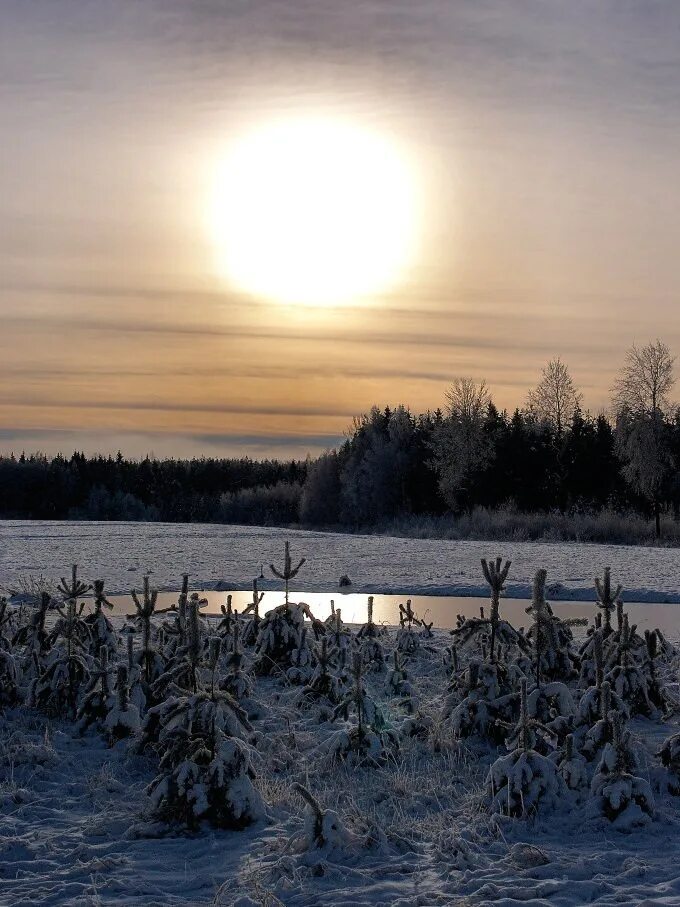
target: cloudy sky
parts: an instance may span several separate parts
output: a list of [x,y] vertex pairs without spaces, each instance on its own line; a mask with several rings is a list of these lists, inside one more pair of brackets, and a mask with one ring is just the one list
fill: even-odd
[[[375,403],[407,403],[415,412],[442,405],[447,384],[456,374],[486,378],[499,405],[520,405],[547,358],[559,355],[568,363],[592,411],[602,408],[626,346],[660,336],[680,355],[680,3],[670,0],[235,0],[4,0],[0,5],[0,449],[116,451],[132,455],[302,455],[334,445],[353,417]],[[273,116],[303,115],[310,109],[367,125],[405,151],[417,172],[423,215],[417,250],[407,272],[383,293],[335,308],[281,304],[233,288],[218,270],[206,212],[224,148],[240,133]]]

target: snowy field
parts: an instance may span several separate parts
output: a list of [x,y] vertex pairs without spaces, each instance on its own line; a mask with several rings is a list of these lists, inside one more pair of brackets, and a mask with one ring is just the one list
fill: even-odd
[[[297,635],[288,661],[267,677],[257,673],[263,643],[245,645],[239,699],[253,728],[242,736],[251,748],[254,790],[263,802],[263,814],[242,831],[218,830],[205,823],[190,831],[158,819],[147,788],[160,770],[155,747],[139,748],[139,734],[112,743],[103,724],[78,733],[76,719],[50,716],[43,705],[0,706],[0,905],[51,905],[215,905],[221,907],[438,907],[442,905],[680,905],[680,795],[680,740],[674,766],[664,768],[657,754],[664,740],[680,731],[679,655],[668,644],[651,667],[644,641],[613,630],[605,649],[609,681],[639,713],[635,681],[664,689],[664,707],[630,717],[626,749],[644,797],[626,807],[616,822],[601,814],[592,785],[608,745],[588,751],[602,726],[581,714],[586,680],[577,677],[593,659],[585,627],[575,628],[573,642],[556,643],[554,654],[574,659],[575,669],[542,719],[556,737],[537,737],[533,745],[562,765],[567,729],[588,758],[560,772],[574,781],[574,766],[586,773],[574,790],[559,786],[522,819],[494,812],[488,778],[491,765],[509,752],[492,721],[484,733],[469,729],[468,716],[484,717],[488,704],[516,724],[521,673],[533,682],[531,645],[503,650],[503,685],[516,691],[508,696],[472,681],[472,665],[481,663],[484,678],[488,641],[484,626],[471,624],[473,636],[456,635],[458,669],[451,662],[448,631],[390,630],[376,637],[387,661],[384,671],[369,659],[366,636],[328,620],[317,641]],[[549,597],[593,599],[593,577],[607,564],[632,601],[680,601],[680,579],[671,550],[569,545],[432,542],[215,526],[6,522],[0,525],[0,582],[10,585],[22,576],[62,577],[68,564],[80,562],[85,577],[101,576],[113,593],[140,587],[146,571],[160,588],[177,589],[182,571],[193,573],[192,587],[248,588],[262,564],[281,563],[284,538],[291,540],[293,559],[308,557],[294,586],[307,591],[332,589],[343,572],[352,576],[354,591],[488,595],[478,560],[499,550],[513,560],[509,592],[525,598],[537,566],[548,569]],[[329,721],[333,703],[304,696],[315,675],[315,656],[324,634],[331,649],[365,657],[364,679],[374,756],[358,765],[339,757],[358,719],[353,712]],[[208,648],[202,649],[199,686],[209,689],[212,675],[233,680],[233,638],[214,619],[200,632],[225,636],[216,668],[207,669]],[[187,658],[155,619],[153,645],[165,670],[176,670]],[[11,648],[19,690],[36,669],[25,637]],[[119,635],[121,616],[108,631],[100,619],[97,632],[112,643],[112,664],[132,659]],[[325,811],[322,843],[296,782],[310,791]],[[133,705],[150,693],[137,662],[130,672],[129,698]],[[351,672],[336,659],[331,669],[341,697],[353,688]],[[0,632],[9,641],[26,616],[22,610]],[[94,677],[99,666],[94,645],[85,660]],[[3,644],[0,640],[0,704],[10,689],[2,681]],[[66,650],[60,637],[44,664]],[[393,653],[399,649],[402,676],[394,671]],[[680,634],[665,630],[670,643],[680,644]],[[579,605],[592,620],[598,608]],[[248,626],[242,616],[239,632],[245,640]],[[612,798],[625,782],[608,785]],[[282,589],[279,580],[262,588]],[[170,627],[177,614],[162,618]]]
[[[10,585],[23,576],[60,577],[67,565],[78,562],[86,576],[103,578],[110,595],[139,587],[143,574],[150,573],[153,585],[162,590],[178,590],[183,572],[190,573],[193,588],[249,589],[260,568],[280,559],[284,540],[290,538],[293,554],[308,559],[294,585],[301,591],[327,591],[337,587],[338,578],[345,573],[352,579],[352,591],[418,595],[487,596],[480,570],[480,558],[501,555],[512,560],[512,572],[505,591],[508,597],[529,598],[531,577],[540,566],[548,570],[548,590],[552,600],[594,601],[593,579],[607,565],[624,588],[624,600],[631,602],[680,602],[680,549],[537,542],[507,543],[411,539],[291,531],[267,528],[193,524],[2,521],[0,525],[0,584]],[[264,582],[261,588],[277,588],[276,583]]]

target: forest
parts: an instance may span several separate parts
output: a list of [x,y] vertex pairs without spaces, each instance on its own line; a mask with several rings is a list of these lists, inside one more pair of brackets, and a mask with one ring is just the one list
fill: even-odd
[[463,377],[454,379],[446,393],[446,408],[415,415],[404,405],[374,407],[354,421],[341,445],[314,459],[285,461],[248,459],[128,460],[121,455],[88,457],[77,451],[69,457],[11,453],[0,458],[0,517],[24,519],[153,520],[175,522],[214,522],[342,528],[358,531],[428,518],[444,520],[479,514],[548,514],[576,519],[601,514],[646,520],[657,537],[680,518],[680,408],[671,401],[674,361],[666,345],[659,341],[627,351],[607,412],[591,413],[582,409],[582,395],[561,359],[550,360],[523,405],[511,412],[497,408],[485,382]]

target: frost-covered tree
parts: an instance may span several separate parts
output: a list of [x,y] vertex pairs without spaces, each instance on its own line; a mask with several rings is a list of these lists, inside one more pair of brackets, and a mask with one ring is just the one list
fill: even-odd
[[532,603],[525,611],[533,617],[533,624],[526,637],[533,643],[536,684],[540,686],[542,679],[569,679],[576,674],[577,655],[573,648],[573,637],[570,627],[586,624],[586,619],[575,618],[563,620],[557,617],[553,612],[545,597],[545,588],[547,573],[543,568],[535,574],[532,586]]
[[153,684],[163,672],[165,665],[164,660],[153,644],[154,640],[153,619],[155,613],[158,594],[158,589],[151,589],[149,577],[145,576],[143,580],[143,591],[141,601],[135,590],[130,591],[136,612],[132,620],[141,635],[141,649],[137,655],[137,659],[140,666],[142,679],[147,686]]
[[658,339],[641,348],[634,345],[627,353],[622,371],[614,386],[613,403],[617,418],[616,435],[617,452],[624,464],[624,475],[636,491],[648,500],[653,511],[656,537],[661,536],[661,492],[671,461],[664,419],[672,409],[670,396],[675,383],[673,371],[674,359],[666,345]]
[[555,430],[559,440],[566,427],[570,424],[582,401],[582,394],[578,391],[566,364],[558,358],[549,361],[543,370],[541,379],[535,388],[528,393],[528,404],[530,411],[534,412],[538,418],[549,423]]
[[437,475],[440,493],[448,506],[453,510],[469,509],[472,505],[471,490],[474,477],[490,463],[493,457],[493,447],[485,431],[485,421],[490,402],[490,396],[485,381],[475,382],[471,377],[462,377],[454,380],[446,395],[447,403],[446,416],[436,430],[433,440],[433,465]]
[[299,504],[299,516],[301,523],[319,526],[332,526],[339,523],[341,486],[340,479],[340,462],[336,451],[329,451],[313,461],[308,461],[305,481],[303,486]]
[[487,778],[487,802],[492,812],[512,817],[526,817],[541,809],[555,809],[564,795],[566,786],[553,761],[537,752],[535,746],[538,735],[552,736],[551,731],[540,722],[529,717],[527,706],[527,689],[526,680],[522,680],[520,696],[520,717],[507,740],[508,746],[514,747],[513,751],[495,761],[490,768]]
[[59,640],[60,646],[57,655],[29,685],[29,704],[41,709],[51,716],[58,717],[76,717],[78,696],[88,681],[90,674],[83,638],[87,638],[87,631],[84,636],[81,629],[83,622],[77,612],[75,599],[70,599],[67,603],[66,610],[59,608],[60,617],[49,639]]
[[611,711],[609,719],[612,730],[612,738],[604,747],[601,758],[591,783],[591,799],[588,812],[592,816],[603,816],[610,820],[619,830],[628,830],[637,825],[646,823],[654,813],[654,797],[647,781],[638,776],[631,774],[630,767],[635,761],[631,748],[630,732],[626,729],[624,717],[619,713]]

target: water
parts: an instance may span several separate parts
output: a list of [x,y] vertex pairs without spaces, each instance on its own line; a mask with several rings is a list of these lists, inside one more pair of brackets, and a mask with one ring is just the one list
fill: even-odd
[[[409,596],[416,615],[439,628],[455,627],[457,613],[466,617],[479,616],[481,606],[488,615],[489,598],[449,596],[423,596]],[[355,624],[365,623],[367,617],[367,598],[366,594],[350,593],[346,594],[290,591],[290,602],[307,602],[315,617],[323,620],[331,614],[331,599],[341,611],[343,622]],[[672,638],[680,637],[680,608],[677,604],[625,602],[625,608],[631,620],[642,630],[657,627],[666,635]],[[373,620],[377,623],[398,624],[399,604],[407,602],[405,596],[374,594]],[[532,619],[526,612],[529,602],[523,599],[503,599],[501,603],[501,615],[516,627],[528,626]],[[552,603],[553,610],[562,618],[585,618],[592,622],[597,609],[593,603],[565,601]],[[227,600],[227,592],[206,591],[199,594],[209,603],[201,611],[208,614],[220,614],[220,608]],[[115,615],[133,614],[134,606],[130,596],[111,596]],[[261,614],[283,603],[283,592],[266,592],[260,607]],[[252,599],[252,593],[244,591],[233,591],[231,605],[241,613]],[[158,598],[157,608],[166,608],[177,602],[177,593],[160,592]]]

